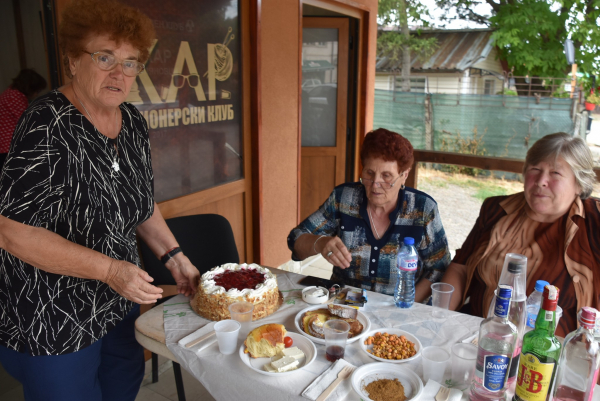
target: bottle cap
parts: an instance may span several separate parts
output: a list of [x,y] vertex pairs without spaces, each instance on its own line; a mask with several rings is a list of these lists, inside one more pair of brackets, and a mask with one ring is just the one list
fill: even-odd
[[579,323],[587,329],[595,329],[597,310],[593,308],[589,307],[582,307],[579,318]]
[[526,261],[524,262],[510,261],[508,265],[508,272],[510,273],[517,274],[521,274],[526,266]]
[[414,245],[414,238],[410,237],[404,237],[404,239],[403,241],[405,245]]
[[537,280],[535,286],[535,291],[539,292],[543,292],[546,285],[549,285],[549,282],[542,280]]
[[548,285],[544,287],[542,306],[542,309],[548,311],[555,311],[556,309],[559,297],[559,292],[560,292],[558,288],[552,285]]
[[507,285],[499,285],[498,292],[498,297],[503,298],[509,299],[512,297],[512,293],[513,289],[511,286]]

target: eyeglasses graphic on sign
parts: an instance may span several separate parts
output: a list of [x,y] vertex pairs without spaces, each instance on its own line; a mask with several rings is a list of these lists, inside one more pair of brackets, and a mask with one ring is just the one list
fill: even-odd
[[172,81],[173,85],[177,88],[181,88],[184,86],[186,79],[188,83],[188,85],[192,88],[196,88],[200,83],[200,79],[198,74],[183,75],[181,74],[173,74],[172,77]]
[[133,77],[137,76],[140,72],[144,70],[144,65],[136,60],[126,60],[118,61],[116,56],[100,51],[93,53],[84,52],[90,55],[92,59],[97,65],[101,70],[108,71],[113,69],[119,64],[121,64],[123,70],[123,74],[128,76]]

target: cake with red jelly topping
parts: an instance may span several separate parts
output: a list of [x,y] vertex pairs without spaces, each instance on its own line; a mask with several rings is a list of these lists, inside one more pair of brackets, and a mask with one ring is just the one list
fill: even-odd
[[226,264],[215,268],[202,275],[198,290],[191,302],[192,309],[201,316],[207,319],[217,321],[231,318],[228,307],[233,303],[243,301],[254,303],[253,320],[261,319],[275,312],[279,306],[279,293],[276,278],[269,270],[255,264]]

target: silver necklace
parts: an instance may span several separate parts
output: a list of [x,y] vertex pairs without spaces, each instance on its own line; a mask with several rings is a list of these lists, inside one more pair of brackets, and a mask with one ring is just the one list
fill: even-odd
[[[118,141],[114,141],[115,151],[115,155],[111,168],[117,173],[120,169],[118,161]],[[83,103],[78,97],[75,92],[76,91],[73,91],[77,99],[82,106],[89,117],[96,130],[97,130],[94,119],[93,118]],[[115,120],[118,126],[118,121],[117,112],[115,109]]]
[[[370,207],[368,206],[367,208],[368,214],[374,230],[375,231],[376,239],[381,239],[381,237],[378,233],[374,219],[373,219],[370,211]],[[389,225],[389,222],[387,227],[386,225],[386,230]],[[385,234],[385,231],[384,232]]]

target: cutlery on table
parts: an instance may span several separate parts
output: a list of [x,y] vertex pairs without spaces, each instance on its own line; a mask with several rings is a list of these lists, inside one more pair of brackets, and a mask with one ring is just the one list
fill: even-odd
[[450,389],[446,387],[443,386],[442,385],[435,396],[435,400],[438,401],[447,401],[448,398],[450,393]]
[[350,376],[354,372],[354,368],[350,366],[346,366],[339,372],[337,378],[330,385],[315,401],[325,401],[330,394],[334,391],[341,382]]
[[191,341],[186,344],[185,345],[186,348],[189,348],[199,343],[212,336],[216,334],[215,330],[210,332],[196,339]]

